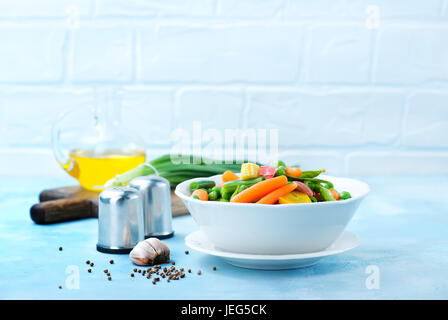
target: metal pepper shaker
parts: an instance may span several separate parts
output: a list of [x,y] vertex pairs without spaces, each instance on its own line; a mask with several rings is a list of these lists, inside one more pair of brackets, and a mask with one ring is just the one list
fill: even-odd
[[98,237],[97,250],[101,252],[110,253],[129,253],[138,242],[144,240],[144,226],[143,222],[144,218],[142,204],[138,190],[128,187],[116,187],[107,189],[100,193],[98,204]]
[[171,194],[169,181],[163,177],[152,175],[139,177],[132,180],[129,184],[129,186],[138,190],[139,192],[143,207],[144,225],[144,230],[145,238],[154,237],[161,239],[172,237],[174,233],[172,226]]

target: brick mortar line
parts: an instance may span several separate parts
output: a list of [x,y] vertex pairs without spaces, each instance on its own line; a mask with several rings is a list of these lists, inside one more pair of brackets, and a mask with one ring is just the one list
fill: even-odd
[[[81,16],[79,21],[82,25],[83,22],[93,26],[98,23],[99,24],[109,25],[113,23],[120,26],[124,24],[128,26],[144,26],[151,25],[155,23],[163,25],[171,25],[175,26],[194,25],[210,27],[223,26],[286,26],[309,25],[323,25],[336,26],[365,25],[365,17],[361,17],[357,19],[347,18],[333,19],[325,17],[314,17],[310,18],[304,17],[299,17],[287,20],[259,18],[255,19],[247,18],[215,17],[215,16],[206,18],[196,17],[176,18],[153,16],[146,17],[142,16],[102,17]],[[425,19],[417,19],[381,18],[381,24],[388,27],[392,26],[415,27],[427,26],[438,27],[448,27],[448,22],[445,16],[434,16],[436,17]],[[68,16],[62,16],[58,17],[32,17],[10,18],[0,17],[0,27],[7,26],[13,26],[22,27],[27,25],[34,26],[37,24],[58,24],[65,23]]]
[[308,91],[314,92],[318,91],[327,93],[362,92],[366,91],[374,93],[390,92],[395,93],[411,94],[415,92],[423,92],[446,93],[448,90],[448,82],[443,84],[437,82],[428,84],[426,86],[418,85],[367,85],[363,84],[357,85],[331,84],[303,84],[299,87],[293,83],[291,85],[279,84],[241,83],[226,84],[212,83],[213,84],[202,83],[192,84],[188,82],[184,83],[151,84],[137,83],[125,83],[119,84],[107,82],[85,82],[67,83],[59,82],[55,84],[50,82],[40,83],[0,83],[0,91],[13,89],[19,91],[42,93],[42,92],[55,90],[66,91],[89,89],[96,87],[118,87],[125,90],[134,91],[154,90],[167,91],[176,89],[187,90],[220,90],[224,91],[245,89],[249,92],[264,91],[268,93],[296,92],[300,93]]
[[89,81],[83,80],[73,80],[69,79],[68,81],[57,80],[39,81],[0,81],[0,88],[18,87],[27,88],[35,88],[50,87],[59,88],[72,87],[74,88],[96,86],[106,86],[155,87],[164,88],[183,87],[206,88],[220,87],[224,88],[243,87],[253,88],[294,89],[299,89],[306,88],[310,89],[329,88],[362,89],[377,90],[392,89],[396,90],[401,89],[415,89],[430,90],[439,88],[443,91],[448,89],[443,87],[448,86],[448,80],[444,81],[424,82],[406,85],[402,85],[398,83],[362,83],[358,84],[352,83],[298,82],[293,81],[279,82],[245,82],[241,81],[229,82],[217,82],[171,81],[138,81],[119,80],[101,81],[93,80]]

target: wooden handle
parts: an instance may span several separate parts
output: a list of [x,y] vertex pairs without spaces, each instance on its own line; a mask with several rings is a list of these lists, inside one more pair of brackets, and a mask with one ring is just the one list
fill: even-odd
[[44,190],[40,193],[39,198],[39,202],[51,201],[54,200],[70,198],[94,199],[98,199],[99,192],[89,191],[84,189],[79,185],[77,186],[70,186],[51,189]]
[[92,201],[89,199],[83,199],[76,198],[72,199],[64,199],[48,201],[39,203],[31,207],[30,212],[32,220],[38,224],[49,224],[93,217],[97,217],[97,205],[96,201]]

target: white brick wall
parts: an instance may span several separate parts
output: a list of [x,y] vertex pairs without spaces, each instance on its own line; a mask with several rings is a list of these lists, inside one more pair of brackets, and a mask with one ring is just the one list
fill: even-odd
[[158,25],[156,31],[152,28],[137,31],[140,44],[137,54],[140,60],[139,69],[139,80],[146,82],[203,82],[207,83],[226,82],[293,82],[297,77],[299,57],[302,50],[300,41],[301,29],[295,26],[283,26],[279,25],[271,26],[258,25],[252,26],[227,24],[223,25],[216,25],[204,24],[192,26],[188,25]]
[[302,17],[332,19],[356,19],[365,20],[366,10],[368,6],[375,6],[379,8],[382,17],[387,18],[436,18],[440,17],[441,6],[444,0],[430,0],[420,1],[398,0],[341,0],[337,1],[329,0],[315,0],[311,2],[306,0],[286,0],[285,16],[289,18],[297,18]]
[[186,16],[191,17],[202,17],[213,16],[215,9],[215,0],[165,0],[161,1],[157,0],[129,0],[125,1],[117,0],[96,0],[94,14],[97,17],[131,17],[138,16],[151,17],[155,16],[164,17],[182,17]]
[[70,71],[68,75],[68,80],[75,82],[129,82],[133,80],[133,30],[122,25],[113,27],[104,27],[90,26],[81,28],[73,31],[72,50],[70,65]]
[[[259,127],[278,128],[281,139],[280,144],[286,148],[301,147],[332,147],[361,146],[370,144],[389,145],[395,142],[399,136],[402,111],[402,95],[385,91],[376,92],[364,90],[336,91],[325,92],[321,90],[293,91],[278,91],[267,93],[265,89],[249,92],[249,104],[248,127]],[[256,116],[260,113],[264,115],[264,120]]]
[[370,58],[372,50],[371,35],[372,31],[365,28],[362,24],[358,24],[339,26],[329,24],[314,27],[309,30],[309,39],[310,44],[305,63],[305,81],[312,83],[362,84],[366,84],[369,80],[369,76]]
[[62,80],[64,64],[64,49],[67,39],[67,32],[59,26],[44,26],[40,25],[31,27],[17,25],[0,27],[0,41],[1,45],[0,54],[0,82],[5,84],[12,83],[25,83],[40,82],[44,83],[57,82]]
[[427,91],[416,93],[409,98],[409,107],[404,119],[403,138],[403,144],[407,146],[424,147],[437,147],[448,148],[448,114],[447,110],[448,106],[448,92],[433,92]]
[[80,16],[89,16],[91,9],[91,0],[56,0],[41,0],[37,1],[33,0],[2,0],[0,3],[0,18],[10,19],[25,18],[32,19],[45,17],[48,18],[60,17],[64,18],[75,7]]
[[394,26],[386,27],[379,32],[378,47],[378,54],[376,58],[376,67],[374,75],[376,83],[401,85],[406,84],[417,84],[432,81],[448,81],[448,49],[447,42],[448,26],[444,24],[439,26],[430,26],[423,28],[422,27]]
[[[70,108],[85,108],[94,102],[94,87],[114,85],[123,88],[124,121],[146,140],[151,158],[168,151],[172,144],[171,133],[177,128],[192,130],[193,121],[201,121],[203,129],[273,128],[279,131],[280,157],[308,168],[325,167],[330,174],[448,174],[448,0],[269,0],[57,0],[0,0],[0,175],[63,176],[50,151],[50,128],[59,113]],[[24,168],[30,158],[36,166]]]

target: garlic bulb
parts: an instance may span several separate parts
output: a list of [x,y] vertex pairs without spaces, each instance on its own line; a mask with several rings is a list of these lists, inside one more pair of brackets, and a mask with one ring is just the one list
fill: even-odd
[[157,263],[162,263],[170,261],[170,251],[165,243],[156,238],[150,238],[145,240],[138,243],[132,250],[129,255],[130,260],[135,264],[140,266],[149,265],[153,265]]

